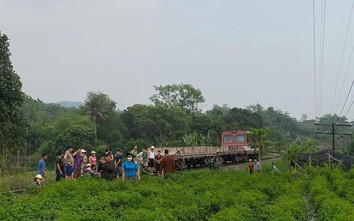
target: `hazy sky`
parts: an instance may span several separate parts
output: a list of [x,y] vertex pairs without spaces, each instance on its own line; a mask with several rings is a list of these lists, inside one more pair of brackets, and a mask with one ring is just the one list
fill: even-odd
[[[312,0],[261,0],[257,1],[233,0],[228,1],[194,0],[97,1],[64,1],[0,0],[0,31],[8,35],[14,68],[22,79],[23,91],[34,98],[39,98],[46,102],[54,102],[66,100],[83,102],[88,91],[101,91],[107,94],[118,103],[118,108],[123,109],[136,103],[150,104],[149,97],[155,93],[153,85],[180,83],[189,83],[201,90],[206,100],[203,109],[207,110],[212,108],[214,104],[243,108],[249,105],[259,103],[264,107],[273,106],[297,118],[306,113],[311,118],[315,117],[315,93],[313,63],[313,43]],[[348,0],[328,0],[327,3],[323,69],[322,104],[318,111],[323,114],[331,111],[333,97],[352,1]],[[354,27],[350,28],[349,35],[337,91],[337,96],[343,83],[344,87],[339,105],[334,105],[340,111],[353,79],[354,64],[350,66],[344,83],[344,75],[354,41]],[[316,0],[317,34],[316,45],[320,45],[320,1]],[[354,107],[346,117],[354,118]],[[316,53],[319,58],[319,46]]]

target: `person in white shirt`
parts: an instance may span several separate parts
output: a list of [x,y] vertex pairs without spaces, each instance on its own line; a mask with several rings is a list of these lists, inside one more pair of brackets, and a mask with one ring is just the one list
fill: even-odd
[[148,154],[148,161],[149,159],[148,164],[149,172],[152,173],[152,169],[154,168],[155,154],[154,150],[154,146],[151,146],[149,151]]
[[274,163],[272,161],[272,170],[273,172],[277,172],[278,170]]

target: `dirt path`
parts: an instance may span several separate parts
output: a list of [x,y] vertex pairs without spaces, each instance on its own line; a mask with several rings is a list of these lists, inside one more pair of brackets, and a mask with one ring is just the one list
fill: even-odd
[[314,221],[316,220],[315,218],[315,214],[314,207],[309,198],[309,195],[307,194],[306,193],[305,200],[308,206],[308,219],[306,220],[310,221]]
[[[220,168],[223,170],[234,170],[239,171],[246,170],[246,168],[248,164],[247,162],[243,162],[245,163],[231,164],[225,164]],[[279,156],[274,158],[269,159],[265,159],[260,162],[263,164],[267,164],[273,162],[278,162],[276,161],[280,160]]]

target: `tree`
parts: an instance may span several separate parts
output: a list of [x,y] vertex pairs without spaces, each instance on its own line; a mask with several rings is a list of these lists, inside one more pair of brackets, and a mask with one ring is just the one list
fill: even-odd
[[191,84],[186,84],[180,83],[182,84],[175,84],[162,86],[162,85],[158,86],[154,86],[154,89],[158,92],[149,98],[156,106],[175,107],[181,108],[181,109],[192,113],[199,111],[199,105],[205,101],[205,99],[202,94],[201,90],[194,88]]
[[13,69],[12,63],[10,59],[11,54],[9,48],[9,44],[8,37],[0,32],[0,145],[3,150],[3,165],[5,164],[5,160],[7,157],[8,148],[11,147],[12,151],[22,149],[25,147],[25,135],[27,131],[27,124],[23,117],[19,111],[19,108],[22,104],[24,95],[22,91],[21,92],[22,84],[20,78],[17,74]]
[[256,137],[255,147],[253,148],[258,148],[259,150],[259,154],[258,159],[260,163],[261,161],[261,157],[263,153],[263,150],[267,148],[269,146],[269,142],[267,138],[267,133],[268,135],[270,131],[268,129],[264,128],[254,128],[256,129],[251,129],[251,131]]
[[108,120],[98,126],[97,135],[97,136],[101,138],[99,139],[104,142],[111,146],[118,146],[116,145],[122,146],[124,139],[123,133],[127,130],[125,129],[119,112],[113,111],[115,112],[111,112],[107,113],[107,118]]
[[223,128],[222,126],[223,131],[228,130],[247,130],[250,128],[261,128],[263,125],[263,120],[261,116],[257,113],[252,113],[251,111],[244,109],[238,108],[234,107],[236,108],[229,109],[231,110],[225,115],[221,117],[221,121],[223,124]]
[[186,145],[189,146],[208,146],[215,145],[215,140],[217,140],[217,138],[212,136],[209,132],[205,135],[204,135],[200,133],[195,132],[187,134],[186,133],[183,137],[183,140]]
[[176,108],[160,107],[148,106],[148,108],[135,120],[143,136],[150,138],[152,141],[156,142],[158,146],[162,146],[167,144],[167,141],[176,140],[180,140],[182,143],[182,137],[188,129],[189,123],[190,122],[189,117],[184,111],[179,108],[175,107]]
[[245,108],[248,110],[254,113],[259,113],[260,115],[263,111],[264,113],[264,108],[258,103],[255,105],[251,105]]
[[100,122],[103,122],[107,120],[108,113],[113,111],[116,107],[116,102],[112,101],[109,97],[109,96],[100,92],[89,92],[82,108],[86,114],[90,116],[95,126],[94,129],[95,138],[95,142],[97,142],[97,127]]
[[319,123],[324,124],[330,124],[334,122],[341,124],[346,124],[348,123],[348,119],[344,116],[339,117],[337,114],[331,115],[332,114],[327,114],[323,116],[319,119]]
[[142,139],[150,142],[160,146],[165,145],[169,145],[178,143],[182,143],[182,136],[188,131],[190,122],[190,116],[186,112],[181,109],[177,107],[155,106],[149,105],[136,104],[132,106],[127,108],[122,114],[122,120],[125,126],[127,131],[126,136],[127,134],[128,139],[137,140]]
[[95,138],[93,129],[92,128],[82,125],[72,125],[61,133],[57,138],[56,141],[56,146],[59,147],[73,147],[77,148],[87,146],[91,146]]
[[303,122],[307,120],[308,118],[307,114],[302,114],[301,118],[300,119],[301,122]]
[[125,124],[126,131],[125,136],[131,139],[135,140],[141,138],[143,133],[141,129],[142,129],[138,122],[146,111],[148,111],[149,107],[148,105],[138,104],[133,104],[135,105],[131,106],[124,110],[121,116],[124,126]]

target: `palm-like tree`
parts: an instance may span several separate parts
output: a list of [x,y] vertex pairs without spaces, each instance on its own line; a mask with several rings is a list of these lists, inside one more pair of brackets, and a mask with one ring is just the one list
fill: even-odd
[[108,116],[107,117],[107,113],[115,108],[115,102],[112,101],[107,95],[100,92],[89,92],[88,94],[88,98],[87,98],[83,107],[84,113],[90,116],[94,124],[95,142],[97,142],[97,125],[99,125],[99,122],[103,120],[104,121],[106,121]]
[[259,128],[257,129],[251,129],[251,131],[256,137],[256,141],[254,146],[255,150],[257,147],[259,150],[258,160],[261,164],[261,159],[263,151],[269,146],[269,142],[267,139],[267,133],[268,135],[270,131],[268,129],[264,128]]

